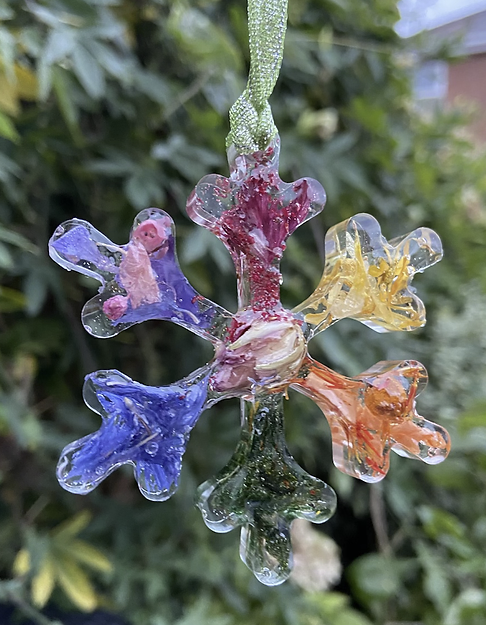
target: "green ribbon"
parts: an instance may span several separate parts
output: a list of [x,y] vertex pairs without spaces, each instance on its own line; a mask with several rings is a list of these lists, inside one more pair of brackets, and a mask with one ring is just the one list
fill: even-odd
[[227,139],[227,146],[233,145],[239,154],[248,154],[266,148],[277,132],[268,100],[275,86],[282,62],[284,41],[287,23],[287,10],[288,0],[248,0],[248,15],[250,62],[250,70],[246,89],[231,108],[229,113],[230,129]]

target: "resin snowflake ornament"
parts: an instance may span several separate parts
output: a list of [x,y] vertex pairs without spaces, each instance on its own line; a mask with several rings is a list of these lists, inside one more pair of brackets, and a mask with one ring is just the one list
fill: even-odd
[[208,229],[224,243],[236,266],[239,308],[234,315],[196,292],[182,273],[176,258],[174,224],[168,213],[152,207],[137,215],[127,245],[116,245],[87,222],[75,218],[58,227],[49,244],[50,256],[63,267],[93,277],[101,283],[100,291],[83,308],[82,319],[87,332],[104,339],[149,319],[170,320],[214,344],[214,356],[210,364],[165,387],[147,387],[112,369],[87,375],[84,392],[85,403],[102,418],[101,428],[64,448],[56,472],[61,485],[72,493],[87,494],[120,465],[130,464],[142,494],[153,501],[164,501],[176,491],[188,436],[204,410],[226,398],[240,398],[242,410],[241,439],[228,465],[198,488],[197,504],[209,529],[224,533],[241,526],[240,556],[260,581],[270,586],[284,582],[292,571],[291,524],[297,518],[323,524],[337,507],[333,489],[301,468],[288,452],[284,435],[283,402],[290,387],[314,400],[330,424],[334,463],[339,470],[369,483],[381,480],[388,472],[390,451],[432,464],[442,461],[449,452],[449,436],[443,428],[418,415],[414,400],[426,384],[426,370],[416,361],[380,362],[355,378],[344,377],[309,357],[308,341],[341,318],[353,318],[379,332],[416,329],[425,323],[424,307],[411,285],[412,277],[438,261],[442,254],[440,239],[426,227],[387,243],[376,220],[371,215],[359,214],[331,228],[325,240],[326,259],[323,277],[311,297],[292,310],[285,310],[280,301],[280,264],[287,238],[303,223],[323,210],[326,198],[322,185],[308,177],[286,184],[278,175],[279,139],[268,102],[281,66],[288,0],[248,0],[250,71],[247,87],[230,110],[229,178],[209,174],[199,182],[187,202],[187,214],[197,224]]
[[329,519],[336,506],[335,494],[327,484],[305,472],[290,455],[284,439],[283,399],[290,387],[314,400],[330,423],[335,466],[348,474],[370,483],[383,479],[389,467],[389,451],[434,464],[446,458],[449,448],[448,432],[417,414],[414,400],[426,383],[426,371],[417,361],[381,362],[353,379],[340,375],[309,357],[306,344],[317,333],[345,316],[356,319],[378,331],[415,329],[425,323],[424,307],[410,285],[413,275],[441,259],[441,244],[436,234],[425,228],[387,243],[375,218],[360,214],[332,228],[326,238],[326,263],[323,277],[313,295],[290,312],[280,303],[280,263],[286,240],[300,224],[322,211],[326,196],[319,182],[307,178],[284,184],[278,176],[279,137],[266,149],[245,156],[229,149],[230,178],[209,174],[198,183],[187,203],[188,216],[222,240],[232,256],[237,272],[239,308],[234,315],[197,293],[182,274],[176,258],[173,221],[163,210],[148,209],[137,215],[128,245],[116,245],[86,222],[74,219],[59,226],[50,242],[50,256],[64,267],[94,277],[102,284],[99,292],[83,309],[83,324],[92,335],[106,338],[147,319],[170,320],[214,343],[214,358],[209,364],[182,380],[165,387],[147,387],[116,371],[99,371],[86,377],[84,396],[88,406],[102,417],[101,429],[65,447],[58,466],[58,478],[64,489],[86,495],[121,464],[131,464],[142,495],[157,502],[169,498],[177,488],[182,458],[189,433],[204,410],[224,398],[240,397],[243,401],[241,440],[231,461],[219,474],[199,487],[197,502],[207,526],[219,533],[242,527],[240,556],[261,582],[272,586],[285,580],[293,567],[289,525],[297,517],[320,523]]

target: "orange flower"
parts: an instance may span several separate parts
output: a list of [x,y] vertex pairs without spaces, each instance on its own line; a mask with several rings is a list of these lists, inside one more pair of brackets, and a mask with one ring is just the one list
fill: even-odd
[[425,419],[416,412],[415,398],[425,386],[427,379],[426,371],[420,363],[414,361],[392,362],[381,362],[358,376],[351,378],[342,375],[307,357],[298,378],[292,382],[292,387],[314,400],[324,413],[331,428],[333,444],[333,461],[339,470],[367,482],[380,481],[388,471],[390,449],[403,456],[419,459],[429,464],[439,463],[448,455],[450,447],[449,435],[445,429]]

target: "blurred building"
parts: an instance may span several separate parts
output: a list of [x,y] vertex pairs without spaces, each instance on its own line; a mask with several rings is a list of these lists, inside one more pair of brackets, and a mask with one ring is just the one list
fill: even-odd
[[[449,63],[442,61],[429,61],[421,66],[415,77],[415,92],[418,100],[433,103],[455,102],[459,99],[473,103],[478,110],[473,126],[473,135],[486,143],[486,0],[481,0],[470,6],[460,7],[435,19],[435,23],[428,23],[428,36],[438,42],[443,41],[452,42],[457,61]],[[459,6],[462,0],[458,0]]]

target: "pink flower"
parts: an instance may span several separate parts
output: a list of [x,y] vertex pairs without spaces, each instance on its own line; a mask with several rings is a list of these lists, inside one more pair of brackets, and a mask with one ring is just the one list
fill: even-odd
[[[284,314],[274,314],[273,318],[266,318],[251,311],[246,311],[240,316],[240,320],[250,321],[250,325],[243,324],[234,341],[217,349],[216,358],[219,366],[211,382],[215,391],[239,390],[250,391],[255,387],[277,388],[282,387],[298,372],[306,352],[305,338],[298,323]],[[249,319],[244,318],[248,315]]]
[[[131,304],[133,308],[137,308],[142,304],[150,304],[158,302],[160,299],[159,291],[155,274],[151,266],[150,259],[147,251],[146,244],[155,243],[155,237],[152,239],[145,239],[143,244],[140,238],[133,239],[127,247],[126,254],[120,265],[119,277],[121,285],[127,292]],[[145,224],[141,224],[137,229]]]
[[115,321],[119,319],[126,312],[128,305],[128,298],[121,295],[117,295],[110,298],[103,303],[103,312],[111,321]]
[[132,239],[134,242],[141,243],[145,249],[150,254],[156,250],[160,250],[159,258],[163,257],[166,253],[168,249],[168,236],[170,233],[170,221],[164,217],[160,219],[149,219],[144,221],[137,226],[133,232]]

